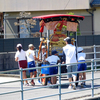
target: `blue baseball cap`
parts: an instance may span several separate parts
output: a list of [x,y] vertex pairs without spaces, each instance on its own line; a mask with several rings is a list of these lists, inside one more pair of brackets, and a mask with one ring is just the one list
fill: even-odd
[[52,50],[52,55],[54,55],[58,53],[56,50]]

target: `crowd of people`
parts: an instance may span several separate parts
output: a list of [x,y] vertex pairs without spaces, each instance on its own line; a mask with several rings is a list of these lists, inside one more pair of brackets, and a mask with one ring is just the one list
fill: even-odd
[[[46,58],[46,48],[43,44],[42,49],[42,51],[39,56],[39,57],[38,59],[35,55],[34,48],[35,48],[33,44],[29,44],[28,48],[29,48],[26,52],[22,49],[22,45],[21,44],[17,44],[16,49],[17,47],[17,51],[15,55],[15,61],[17,61],[19,65],[19,68],[24,68],[22,69],[29,67],[27,68],[32,68],[36,67],[35,62],[37,60],[43,63],[44,63],[48,62],[50,66],[51,65],[55,65],[59,63],[66,64],[67,64],[67,73],[71,72],[82,71],[86,70],[87,68],[86,64],[84,63],[85,62],[85,58],[86,56],[84,52],[83,54],[83,48],[81,47],[77,48],[77,52],[76,53],[76,48],[75,46],[71,44],[71,40],[70,37],[68,37],[63,40],[66,42],[66,46],[63,47],[63,52],[62,59],[61,61],[59,57],[58,56],[58,52],[56,50],[52,50],[52,51],[51,55]],[[82,87],[86,87],[85,81],[81,81],[82,80],[86,80],[86,74],[85,72],[83,73],[79,73],[79,78],[80,82],[81,80],[80,84]],[[70,81],[68,82],[72,82],[72,78],[74,82],[76,81],[77,77],[77,73],[72,73],[74,74],[68,74],[67,76],[69,80]],[[49,75],[53,75],[58,73],[58,67],[52,67],[51,66]],[[29,69],[30,77],[31,78],[37,77],[36,76],[36,69],[31,69],[30,71]],[[33,87],[35,84],[35,83],[33,79],[29,81],[29,84],[27,80],[24,82],[23,80],[23,84],[28,86],[30,83]],[[54,76],[50,78],[50,84],[56,84],[57,80],[57,78],[58,77]],[[72,84],[70,83],[68,89],[76,89],[76,84],[74,83]],[[23,74],[23,79],[24,79],[28,78],[26,76],[26,72],[24,69]],[[78,62],[84,62],[77,65],[79,66],[75,65],[71,65],[71,63],[76,63]],[[41,75],[42,74],[38,75],[41,76]]]

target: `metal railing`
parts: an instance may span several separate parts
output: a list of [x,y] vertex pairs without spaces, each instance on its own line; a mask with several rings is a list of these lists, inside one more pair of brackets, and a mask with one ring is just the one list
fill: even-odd
[[[100,58],[97,58],[97,54],[100,54],[100,52],[97,51],[98,46],[100,49],[100,45],[94,45],[92,46],[83,46],[83,49],[91,49],[92,47],[93,51],[94,52],[85,52],[87,56],[88,55],[93,55],[93,58],[87,59],[85,60],[87,61],[91,61],[91,59],[95,59],[93,60],[98,59]],[[97,64],[96,60],[94,63],[95,71],[99,65],[100,67],[100,64]],[[91,67],[91,65],[86,66],[89,67]]]
[[[61,96],[65,94],[69,94],[70,93],[83,91],[92,90],[91,95],[93,98],[94,96],[94,89],[99,88],[100,88],[100,86],[96,87],[94,87],[94,80],[99,80],[100,78],[94,78],[94,71],[97,70],[95,71],[100,71],[100,69],[94,69],[94,62],[98,62],[100,59],[99,60],[97,59],[93,60],[84,62],[80,62],[83,63],[91,63],[91,68],[90,70],[82,71],[73,72],[67,73],[61,73],[61,67],[65,66],[66,65],[74,65],[81,64],[79,63],[64,64],[60,64],[60,63],[57,65],[50,66],[38,67],[38,66],[34,68],[30,68],[22,69],[22,68],[17,70],[5,71],[0,72],[0,74],[6,73],[9,72],[13,72],[20,71],[20,78],[19,80],[4,82],[0,83],[0,84],[4,84],[16,82],[21,82],[20,90],[2,93],[0,93],[0,95],[10,94],[13,93],[20,92],[21,94],[21,100],[24,100],[23,93],[25,91],[29,91],[35,89],[47,88],[53,86],[58,86],[59,91],[60,92],[55,94],[43,96],[35,98],[27,99],[30,100],[34,100],[38,99],[41,100],[39,99],[55,96],[59,96],[59,100],[61,100]],[[57,76],[58,78],[58,84],[47,86],[36,87],[36,88],[23,89],[23,81],[28,80],[42,78],[46,78],[51,77],[53,76]],[[30,78],[24,79],[23,80],[22,72],[25,70],[39,69],[43,68],[54,67],[57,66],[58,66],[58,74],[45,76],[41,77]],[[88,79],[80,81],[73,82],[61,83],[61,76],[70,74],[75,73],[81,73],[84,72],[91,72],[91,74],[92,78],[90,79]],[[61,85],[72,84],[78,82],[82,82],[85,81],[92,81],[91,87],[90,88],[86,88],[84,89],[78,90],[67,92],[61,92]]]
[[[91,59],[100,59],[98,58],[97,58],[97,54],[100,54],[100,52],[97,51],[98,46],[100,49],[100,45],[94,45],[92,46],[82,46],[83,49],[91,49],[92,47],[93,51],[94,52],[85,52],[86,56],[89,55],[93,55],[93,58],[89,57],[90,59],[86,59],[86,61],[91,61]],[[100,64],[97,64],[96,60],[94,63],[95,69],[99,66],[100,66]],[[38,50],[37,49],[35,50],[36,56],[37,58],[38,56]],[[91,65],[86,66],[89,67],[91,67]]]

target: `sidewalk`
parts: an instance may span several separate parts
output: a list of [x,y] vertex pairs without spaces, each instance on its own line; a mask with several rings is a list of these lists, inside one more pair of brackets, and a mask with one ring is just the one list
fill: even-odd
[[[67,92],[76,91],[80,91],[78,92],[70,93],[61,95],[62,99],[63,100],[83,100],[90,99],[90,100],[92,99],[91,96],[92,91],[90,90],[85,91],[81,91],[79,90],[87,89],[91,87],[91,81],[88,81],[86,82],[87,86],[86,88],[81,88],[79,84],[76,90],[71,89],[71,90],[68,89],[68,85],[66,84],[67,85],[62,85],[61,87],[61,91],[62,93]],[[58,88],[47,88],[35,89],[42,86],[40,83],[39,84],[36,78],[35,83],[37,85],[33,86],[23,86],[23,89],[34,89],[29,91],[24,91],[24,100],[35,98],[43,96],[51,95],[59,93],[59,92]],[[16,91],[20,90],[20,84],[21,86],[20,82],[15,82],[17,83],[10,83],[4,84],[0,84],[0,93],[8,92],[9,90],[9,92],[12,91]],[[4,95],[0,95],[0,100],[21,100],[21,93],[19,92],[17,93],[8,94]],[[0,83],[10,81],[18,80],[21,78],[17,77],[19,76],[15,77],[15,74],[13,77],[9,77],[5,76],[5,77],[0,76]],[[59,96],[55,96],[51,97],[39,99],[37,100],[59,100]],[[100,87],[99,89],[95,89],[94,94],[95,92],[94,98],[96,97],[100,97]],[[66,76],[63,76],[61,79],[61,83],[65,83],[67,82],[68,84],[68,78],[67,80]],[[94,83],[94,87],[100,86],[100,80],[95,80]],[[100,76],[100,72],[95,72],[95,73],[94,77],[97,78],[99,78]],[[91,72],[87,73],[87,79],[91,79],[91,73],[89,73]]]

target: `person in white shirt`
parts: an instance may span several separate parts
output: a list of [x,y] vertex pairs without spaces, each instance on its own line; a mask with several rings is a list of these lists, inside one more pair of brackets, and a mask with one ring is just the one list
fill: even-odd
[[[19,66],[19,68],[24,68],[22,69],[27,68],[27,63],[25,51],[22,49],[22,45],[21,44],[17,44],[17,48],[16,46],[17,50],[17,51],[15,55],[15,61],[18,62]],[[26,76],[26,71],[21,72],[23,73],[23,79],[24,79],[28,78]],[[29,85],[27,80],[26,79],[26,84],[25,85],[29,86],[27,85]],[[24,84],[24,80],[23,83]]]
[[[51,64],[49,65],[56,65],[59,61],[60,63],[60,58],[58,56],[58,52],[56,50],[52,50],[52,55],[46,58],[45,60]],[[50,70],[50,75],[57,74],[58,72],[58,67],[51,67]],[[52,77],[51,78],[51,84],[56,84],[57,80],[57,78],[58,77],[54,76]]]
[[44,62],[44,61],[46,58],[46,48],[43,44],[42,49],[42,51],[39,56],[39,59],[42,61],[40,62]]
[[[33,44],[29,44],[28,48],[29,47],[30,48],[26,51],[26,55],[28,64],[28,68],[36,67],[35,64],[35,60],[37,60],[37,58],[35,56],[35,52],[33,51],[34,47],[34,45]],[[30,78],[33,78],[35,77],[37,72],[36,73],[36,69],[32,69],[34,70],[29,70],[30,76]],[[32,79],[30,83],[33,87],[35,84],[33,79]],[[34,71],[34,76],[33,74]]]
[[[46,53],[47,55],[46,50],[46,48],[44,44],[42,47],[42,51],[39,55],[39,59],[41,63],[39,63],[40,68],[41,66],[44,62],[46,58]],[[40,73],[39,76],[40,77],[43,75]],[[38,69],[39,72],[41,72],[41,69]],[[39,78],[38,81],[40,83],[41,83]]]
[[[63,62],[62,63],[70,64],[71,63],[77,63],[76,56],[76,50],[75,46],[71,44],[71,40],[70,37],[68,37],[63,40],[66,41],[66,46],[63,47]],[[67,65],[67,72],[73,72],[77,71],[77,65]],[[72,82],[72,75],[73,77],[74,82],[75,82],[77,78],[77,73],[72,73],[74,74],[69,74],[67,75],[69,79],[69,82]],[[67,88],[71,89],[72,88],[72,84],[69,84],[69,87]],[[74,83],[73,87],[73,89],[76,89],[76,85]]]
[[[78,58],[78,62],[85,62],[85,59],[86,55],[87,54],[83,53],[83,48],[82,47],[78,47],[78,55],[77,53]],[[87,66],[86,63],[80,63],[82,64],[78,64],[78,71],[83,71],[87,70]],[[79,73],[79,80],[86,80],[86,72],[82,72],[84,73]],[[83,82],[81,82],[81,86],[84,87],[86,87],[85,81]]]

